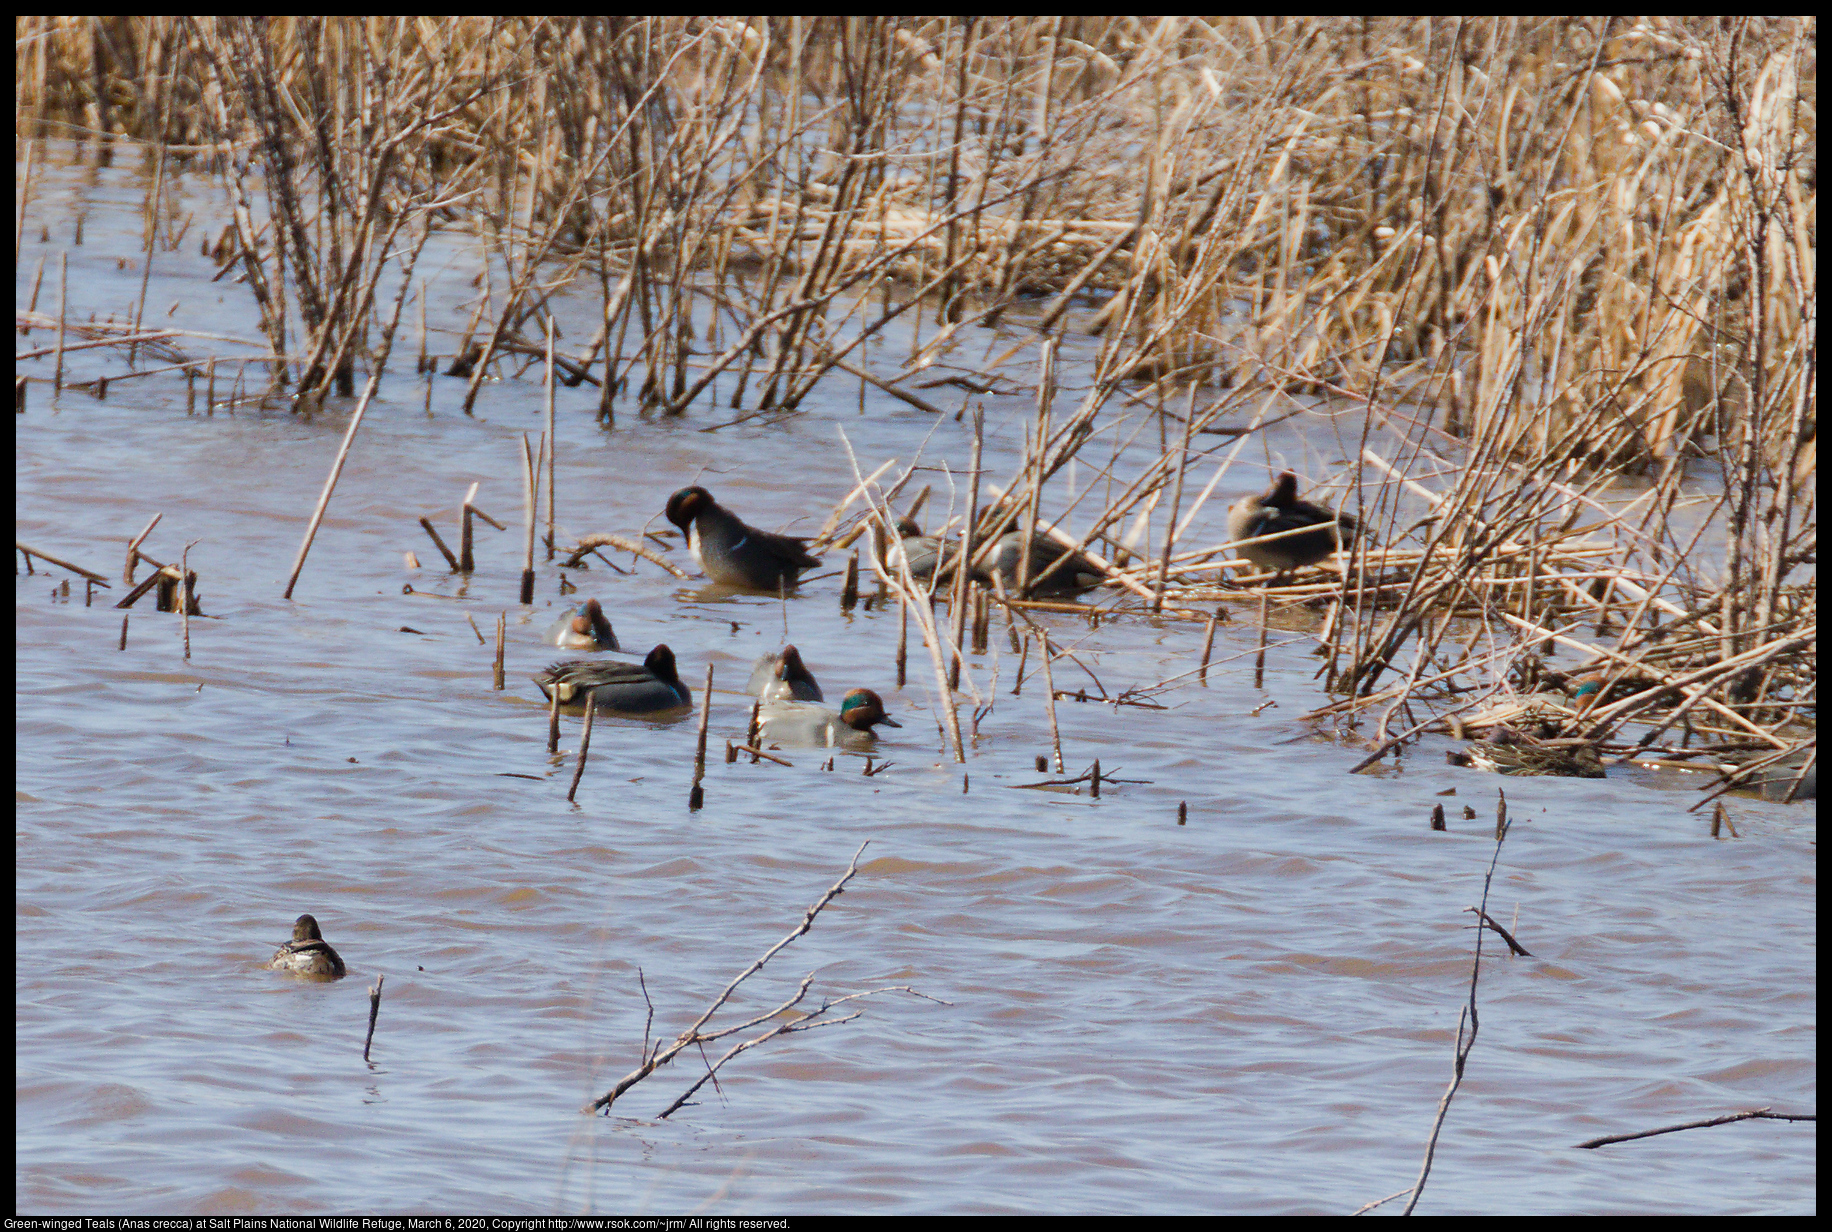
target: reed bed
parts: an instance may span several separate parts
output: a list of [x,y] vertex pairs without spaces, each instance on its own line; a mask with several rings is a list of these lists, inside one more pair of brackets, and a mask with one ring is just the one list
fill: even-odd
[[[1812,18],[545,17],[16,17],[16,136],[27,140],[19,235],[31,213],[34,138],[140,148],[148,160],[148,256],[173,238],[167,162],[211,169],[232,221],[205,249],[245,286],[259,312],[270,383],[309,401],[379,373],[429,235],[474,245],[479,283],[467,319],[421,340],[421,362],[467,381],[467,409],[487,380],[534,369],[597,391],[598,413],[695,414],[706,431],[795,410],[823,380],[858,380],[932,412],[936,388],[1035,396],[1019,466],[973,487],[951,535],[982,565],[1008,528],[1039,528],[1104,568],[1114,608],[1209,621],[1218,604],[1265,590],[1225,543],[1192,539],[1247,482],[1228,469],[1255,433],[1323,406],[1354,407],[1357,427],[1325,484],[1365,530],[1333,566],[1276,588],[1278,600],[1321,608],[1327,719],[1374,717],[1377,749],[1484,713],[1470,695],[1529,696],[1583,664],[1608,676],[1602,699],[1546,722],[1593,743],[1620,743],[1623,724],[1777,748],[1796,743],[1815,700],[1816,24]],[[967,589],[943,638],[908,577],[877,569],[958,679]],[[1072,398],[1057,394],[1057,346],[1068,332],[1099,339]],[[894,534],[882,491],[865,503],[880,537]],[[1065,494],[1061,475],[1077,465],[1103,478]],[[144,346],[138,313],[112,335]]]

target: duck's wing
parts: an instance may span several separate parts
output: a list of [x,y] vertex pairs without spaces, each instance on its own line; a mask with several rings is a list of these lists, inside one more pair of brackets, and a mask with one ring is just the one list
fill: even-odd
[[551,664],[534,679],[539,683],[562,683],[578,688],[592,688],[610,684],[633,683],[655,679],[654,674],[643,664],[614,660],[570,660]]
[[744,526],[751,542],[782,562],[787,567],[798,569],[812,568],[820,565],[822,559],[808,555],[805,539],[768,532]]

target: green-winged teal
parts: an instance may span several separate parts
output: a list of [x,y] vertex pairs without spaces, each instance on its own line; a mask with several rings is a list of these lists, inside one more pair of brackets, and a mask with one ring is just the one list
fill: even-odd
[[1545,690],[1527,694],[1497,695],[1479,710],[1464,713],[1458,721],[1460,726],[1476,729],[1520,725],[1541,735],[1550,735],[1562,724],[1570,722],[1583,714],[1600,699],[1605,677],[1598,672],[1564,680],[1563,691]]
[[858,688],[847,692],[838,711],[810,702],[777,701],[765,704],[759,712],[764,738],[796,745],[827,747],[875,739],[874,725],[903,726],[885,713],[881,699],[870,689]]
[[[1779,801],[1794,800],[1816,800],[1816,745],[1796,748],[1750,774],[1739,786],[1760,792],[1766,799]],[[1721,764],[1733,769],[1773,756],[1775,749],[1720,754],[1718,759]]]
[[1265,494],[1244,496],[1228,512],[1228,531],[1234,542],[1287,532],[1298,532],[1273,541],[1242,546],[1238,552],[1262,568],[1283,574],[1321,561],[1339,548],[1352,544],[1357,524],[1353,516],[1334,512],[1323,506],[1297,498],[1297,477],[1292,470],[1284,470]]
[[588,693],[594,697],[597,710],[642,715],[678,710],[692,705],[691,691],[678,676],[674,654],[666,644],[655,646],[641,664],[618,660],[572,660],[555,663],[531,678],[544,693],[564,704],[584,704]]
[[[944,547],[938,538],[924,535],[913,519],[905,516],[896,522],[900,542],[893,548],[887,571],[896,576],[898,552],[906,560],[913,580],[928,582],[934,575],[939,561],[943,559]],[[945,557],[950,563],[958,552],[958,544],[950,544]]]
[[687,535],[690,550],[703,572],[717,583],[772,591],[795,585],[801,571],[820,565],[820,559],[806,553],[806,540],[768,532],[749,526],[715,501],[706,489],[695,485],[673,493],[666,504],[665,517]]
[[[1047,534],[1013,531],[1003,535],[987,563],[987,576],[996,574],[1010,594],[1017,596],[1021,555],[1028,544],[1029,558],[1026,575],[1028,596],[1071,594],[1097,586],[1106,580],[1106,574],[1082,553],[1062,544]],[[1067,561],[1052,569],[1066,555]]]
[[558,620],[548,628],[543,637],[544,643],[565,649],[602,651],[620,651],[614,631],[597,599],[592,598],[562,614]]
[[336,952],[322,937],[318,923],[311,914],[298,916],[293,929],[293,938],[281,944],[267,967],[319,980],[328,981],[344,978],[346,971],[344,963]]
[[779,700],[818,702],[824,700],[819,684],[804,664],[796,647],[786,644],[780,652],[765,654],[757,660],[747,686],[747,692],[756,696],[766,703]]
[[1498,729],[1490,739],[1473,742],[1466,750],[1447,753],[1447,759],[1453,764],[1464,765],[1496,773],[1519,776],[1546,776],[1592,778],[1607,778],[1601,758],[1593,746],[1584,743],[1556,741],[1538,742],[1505,727]]

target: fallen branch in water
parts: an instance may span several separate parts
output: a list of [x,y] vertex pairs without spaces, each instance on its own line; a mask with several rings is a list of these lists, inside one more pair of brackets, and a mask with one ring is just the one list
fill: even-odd
[[[648,1046],[646,1032],[642,1064],[618,1082],[611,1090],[585,1107],[583,1112],[607,1111],[617,1098],[689,1048],[694,1048],[761,1025],[788,1013],[805,997],[815,976],[811,973],[801,979],[794,993],[783,1001],[739,1023],[715,1030],[703,1030],[712,1016],[731,998],[737,988],[792,942],[809,931],[817,915],[839,894],[857,871],[857,861],[868,842],[860,845],[844,874],[805,913],[800,923],[728,984],[699,1017],[670,1043]],[[906,986],[890,986],[823,1001],[819,1008],[791,1020],[777,1023],[756,1036],[736,1044],[707,1066],[707,1071],[658,1115],[664,1119],[688,1104],[689,1099],[708,1081],[716,1081],[717,1070],[740,1053],[778,1036],[843,1023],[858,1017],[861,1010],[838,1017],[823,1017],[836,1006],[882,992],[901,991],[936,1001]]]
[[677,578],[684,580],[690,575],[642,545],[617,535],[605,533],[594,533],[582,537],[570,551],[571,555],[562,567],[572,567],[595,547],[608,546],[631,553],[657,565]]

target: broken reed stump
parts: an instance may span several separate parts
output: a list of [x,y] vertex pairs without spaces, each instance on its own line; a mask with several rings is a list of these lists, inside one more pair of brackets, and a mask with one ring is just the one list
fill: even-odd
[[1177,823],[1180,827],[1187,824],[1187,802],[1180,801],[1178,808]]
[[372,1042],[379,1013],[382,989],[386,976],[378,975],[375,984],[368,989],[370,1004],[368,1026],[363,1053],[364,1062],[369,1062]]
[[[521,440],[523,450],[525,555],[520,584],[519,601],[523,606],[533,603],[535,581],[534,554],[537,520],[538,494],[538,461],[526,433],[522,433]],[[544,458],[546,440],[543,436],[540,451]]]
[[505,651],[506,629],[506,613],[499,613],[496,626],[496,647],[493,668],[493,689],[501,692],[505,687]]
[[460,562],[446,545],[429,519],[421,516],[419,523],[429,536],[448,563],[450,572],[461,572]]
[[839,602],[842,611],[852,611],[857,604],[859,597],[858,583],[859,577],[859,552],[855,549],[849,558]]
[[481,484],[475,481],[468,490],[461,505],[461,539],[458,571],[468,574],[474,571],[474,560],[473,541],[474,537],[472,516],[473,510],[471,502]]
[[907,601],[900,596],[898,635],[895,662],[897,687],[900,689],[906,686],[907,641],[909,609]]
[[753,702],[752,708],[747,728],[746,745],[752,750],[751,764],[756,765],[760,756],[757,750],[761,749],[760,734],[760,711],[761,703],[760,699]]
[[1061,749],[1061,743],[1056,713],[1055,690],[1053,683],[1052,653],[1048,633],[1039,629],[1038,634],[1041,644],[1041,654],[1046,680],[1046,708],[1052,739],[1055,769],[1057,773],[1065,772]]
[[547,751],[549,755],[555,754],[558,748],[559,732],[559,688],[555,685],[549,689],[549,705],[548,709],[549,725]]
[[1269,599],[1268,592],[1262,588],[1259,605],[1259,624],[1255,663],[1253,687],[1257,689],[1263,687],[1263,677],[1268,630],[1267,626]]
[[1200,662],[1199,677],[1200,683],[1206,687],[1208,680],[1208,673],[1216,627],[1222,608],[1218,606],[1216,612],[1212,614],[1207,622]]
[[703,806],[704,794],[702,783],[704,774],[710,705],[713,683],[714,665],[708,662],[699,719],[693,777],[689,799],[689,811],[697,811]]
[[586,690],[584,701],[585,705],[584,726],[574,774],[567,796],[569,803],[574,801],[576,792],[585,768],[596,708],[595,701],[596,689]]

